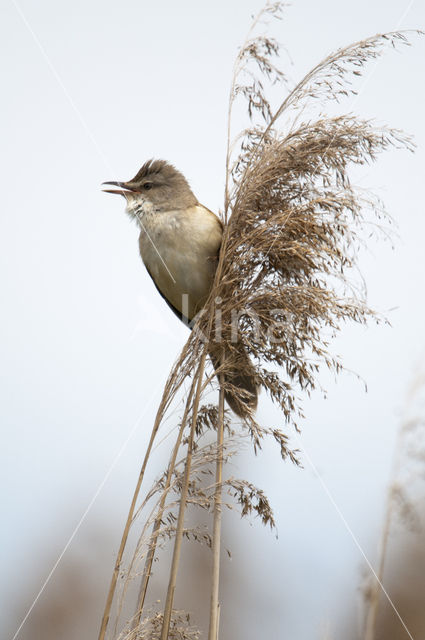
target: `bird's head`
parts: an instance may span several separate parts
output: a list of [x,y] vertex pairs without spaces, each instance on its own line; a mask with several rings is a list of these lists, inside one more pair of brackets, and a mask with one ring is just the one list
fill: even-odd
[[143,165],[134,178],[126,182],[109,181],[102,184],[118,187],[117,189],[104,189],[105,192],[125,196],[127,203],[126,211],[133,217],[137,217],[147,211],[163,211],[189,208],[197,204],[197,200],[183,174],[166,161],[150,159]]

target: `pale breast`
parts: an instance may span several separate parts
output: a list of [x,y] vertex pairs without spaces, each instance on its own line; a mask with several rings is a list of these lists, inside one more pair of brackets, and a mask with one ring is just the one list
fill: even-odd
[[221,243],[222,227],[220,220],[210,211],[200,204],[185,210],[146,212],[141,219],[141,230],[139,241],[141,256],[154,282],[173,307],[191,319],[204,305],[210,291],[216,267],[218,251]]

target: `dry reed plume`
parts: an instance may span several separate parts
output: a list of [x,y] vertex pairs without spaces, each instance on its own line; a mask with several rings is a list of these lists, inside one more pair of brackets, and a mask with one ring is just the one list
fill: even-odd
[[[187,379],[191,381],[183,400],[183,412],[168,468],[142,502],[145,511],[152,505],[129,571],[123,575],[124,595],[134,566],[144,563],[136,615],[119,637],[126,640],[148,638],[168,639],[198,638],[186,615],[172,609],[183,536],[203,541],[212,547],[213,559],[209,640],[218,639],[219,604],[218,597],[221,518],[224,485],[239,504],[242,514],[257,513],[264,523],[274,526],[273,514],[265,494],[246,480],[223,479],[223,462],[235,449],[235,438],[224,405],[225,394],[242,403],[247,400],[242,391],[228,383],[247,353],[252,361],[252,372],[258,384],[281,409],[285,423],[297,427],[298,416],[302,414],[298,392],[310,393],[317,385],[318,371],[323,365],[338,372],[342,365],[329,351],[329,341],[347,319],[363,323],[376,316],[366,303],[360,280],[355,280],[358,252],[366,231],[378,230],[386,217],[382,202],[357,190],[349,181],[349,166],[366,164],[390,146],[412,149],[412,141],[397,129],[377,127],[372,121],[358,119],[352,114],[328,117],[321,112],[317,117],[307,116],[318,103],[323,111],[327,102],[337,102],[355,91],[352,81],[362,74],[366,63],[380,55],[387,47],[408,44],[405,33],[380,34],[345,47],[328,56],[290,90],[284,73],[274,64],[280,50],[277,42],[267,35],[254,35],[266,18],[280,18],[284,4],[268,2],[256,18],[236,60],[230,96],[222,245],[212,293],[168,378],[142,466],[116,562],[99,637],[104,640],[130,527],[136,516],[140,488],[154,441],[165,416]],[[160,546],[171,537],[175,542],[166,599],[160,611],[144,611],[153,561]],[[288,447],[288,437],[280,427],[264,428],[251,413],[242,420],[241,432],[249,434],[256,452],[265,436],[275,438],[283,458],[297,462],[296,453]],[[211,535],[185,528],[185,507],[190,502],[214,513]],[[237,100],[245,100],[250,124],[237,136],[231,137],[232,109]],[[275,109],[266,97],[269,86],[280,83],[286,88],[286,97]],[[207,405],[204,398],[217,373],[220,380],[218,407]],[[221,365],[215,373],[208,364],[208,352],[222,350]],[[206,489],[201,481],[202,473],[211,473],[211,465],[216,465],[215,478]],[[213,430],[217,433],[217,446],[202,438]]]

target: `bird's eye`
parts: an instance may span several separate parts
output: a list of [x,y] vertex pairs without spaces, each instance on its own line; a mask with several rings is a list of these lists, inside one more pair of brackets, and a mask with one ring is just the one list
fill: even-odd
[[144,183],[143,187],[145,190],[149,190],[152,189],[153,185],[151,182],[148,182]]

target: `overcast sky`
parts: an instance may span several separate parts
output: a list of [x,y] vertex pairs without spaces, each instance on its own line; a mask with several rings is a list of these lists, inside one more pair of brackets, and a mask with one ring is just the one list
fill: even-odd
[[[113,535],[107,557],[110,567],[165,376],[188,335],[157,294],[138,256],[137,230],[123,213],[123,202],[100,191],[101,181],[130,179],[148,157],[166,158],[185,174],[199,200],[214,211],[222,207],[227,100],[234,57],[262,0],[156,2],[95,0],[69,2],[4,0],[1,25],[2,197],[0,244],[2,306],[1,321],[2,529],[2,601],[9,603],[8,633],[13,633],[100,487],[98,495],[66,553],[77,547],[84,532],[101,525]],[[246,640],[262,637],[319,638],[323,628],[338,629],[345,607],[352,611],[365,561],[359,546],[374,565],[395,435],[408,383],[424,353],[424,278],[425,272],[423,191],[425,148],[425,38],[414,38],[412,47],[389,53],[369,66],[358,97],[341,105],[341,112],[352,111],[409,132],[415,137],[418,152],[389,151],[360,175],[361,184],[375,188],[400,228],[396,249],[373,243],[360,260],[372,306],[387,314],[393,326],[359,328],[347,326],[334,346],[346,366],[367,380],[368,394],[355,376],[344,374],[337,384],[324,376],[328,397],[316,396],[305,405],[306,416],[301,441],[293,439],[294,446],[305,447],[303,471],[281,463],[272,445],[256,461],[242,455],[238,472],[264,487],[276,511],[280,538],[243,522],[226,535],[233,544],[235,572],[248,565],[257,579],[250,593],[270,623],[267,635],[255,609],[237,599],[222,608],[223,640],[234,637],[232,623],[244,611]],[[379,31],[425,27],[425,5],[419,0],[360,0],[356,2],[295,0],[273,32],[290,52],[294,65],[282,60],[295,81],[331,51]],[[267,424],[279,417],[263,396],[258,416]],[[160,469],[167,449],[153,460],[152,478]],[[239,550],[234,541],[242,534],[246,545]],[[21,636],[30,637],[31,616]],[[60,578],[60,564],[48,587]]]

